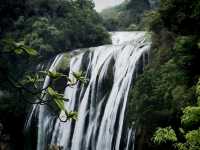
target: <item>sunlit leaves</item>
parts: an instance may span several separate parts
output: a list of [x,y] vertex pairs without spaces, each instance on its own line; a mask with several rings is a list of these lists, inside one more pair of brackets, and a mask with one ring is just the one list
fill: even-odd
[[186,107],[183,111],[183,116],[181,117],[181,121],[184,126],[187,127],[192,127],[194,125],[200,124],[200,107],[194,107],[188,106],[190,107]]
[[54,90],[50,87],[49,86],[47,90],[48,92],[48,93],[57,105],[59,109],[65,111],[64,100],[66,99],[64,99],[62,94],[60,94]]
[[153,142],[159,144],[166,143],[170,141],[171,142],[176,142],[177,140],[177,139],[176,135],[174,131],[171,127],[167,127],[165,128],[158,128],[154,134],[153,138]]
[[76,120],[77,118],[77,112],[68,112],[65,107],[65,102],[64,104],[65,99],[62,94],[60,94],[54,90],[53,90],[50,86],[47,91],[48,91],[48,93],[56,104],[57,106],[61,111],[59,117],[62,122],[64,122],[70,119]]
[[190,150],[195,150],[200,149],[200,127],[199,129],[190,131],[187,133],[185,137],[186,137],[187,143],[189,143],[190,147],[191,147]]
[[89,81],[84,77],[83,72],[79,71],[80,72],[73,72],[72,74],[75,78],[76,80],[82,82],[80,83],[85,84]]
[[79,82],[82,84],[86,84],[88,81],[84,76],[83,72],[79,71],[81,72],[76,71],[78,72],[73,72],[72,75],[74,77],[70,78],[66,75],[65,75],[62,73],[54,71],[41,71],[39,72],[47,75],[53,80],[57,80],[61,78],[65,78],[66,80],[67,85],[72,86],[73,86]]
[[67,115],[67,117],[71,119],[76,120],[78,116],[78,113],[76,112],[69,112]]
[[177,143],[176,142],[175,147],[179,149],[177,150],[188,150],[188,149],[185,143]]
[[51,79],[56,80],[62,77],[68,78],[67,77],[67,76],[62,73],[54,71],[40,71],[40,73],[43,73],[49,76]]
[[65,122],[70,119],[75,120],[77,119],[77,114],[78,116],[77,112],[70,111],[69,113],[67,110],[66,110],[64,101],[67,100],[62,96],[64,95],[60,94],[56,91],[50,87],[49,86],[47,90],[48,92],[48,93],[56,104],[59,109],[60,109],[60,113],[59,117],[62,122]]
[[180,150],[199,150],[200,148],[200,127],[199,129],[190,131],[185,135],[186,141],[185,143],[175,143],[175,147],[179,148],[177,149]]
[[[68,101],[68,99],[65,99],[63,94],[61,94],[56,91],[50,86],[47,88],[47,92],[49,95],[53,100],[57,106],[61,111],[59,117],[62,122],[64,122],[70,119],[76,120],[77,118],[77,112],[73,112],[73,111],[68,112],[68,110],[66,110],[64,101]],[[83,76],[83,72],[73,72],[73,74],[72,74],[74,78],[71,79],[67,76],[61,73],[54,71],[41,71],[41,73],[43,73],[48,76],[53,80],[56,80],[63,77],[66,79],[66,86],[72,86],[78,83],[79,81],[82,84],[87,82],[86,78]]]
[[[184,135],[186,140],[184,143],[179,142],[177,139],[175,131],[170,127],[166,127],[168,128],[158,128],[154,134],[153,138],[152,138],[154,143],[159,144],[170,142],[174,143],[174,146],[180,150],[196,150],[200,149],[200,128],[186,132],[181,128],[180,131],[180,133]],[[193,125],[195,123],[199,122],[199,114],[199,110],[191,107],[186,107],[183,112],[182,121],[183,124],[189,126]]]

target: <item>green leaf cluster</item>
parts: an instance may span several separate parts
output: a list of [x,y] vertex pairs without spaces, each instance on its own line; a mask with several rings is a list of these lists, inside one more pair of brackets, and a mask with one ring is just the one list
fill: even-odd
[[48,93],[57,105],[58,107],[61,111],[65,111],[64,100],[66,99],[64,99],[62,94],[60,94],[54,90],[50,87],[49,86],[47,90],[48,92]]
[[168,142],[166,141],[176,142],[177,140],[177,139],[176,135],[174,131],[171,127],[167,127],[165,128],[158,128],[154,134],[153,139],[154,142],[159,144],[164,143]]

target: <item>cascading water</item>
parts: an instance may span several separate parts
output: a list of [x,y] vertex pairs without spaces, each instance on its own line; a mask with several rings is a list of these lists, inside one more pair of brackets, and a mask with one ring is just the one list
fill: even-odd
[[[129,90],[134,79],[137,75],[139,68],[144,67],[148,60],[146,58],[150,48],[150,42],[146,39],[145,32],[117,32],[111,33],[113,43],[114,44],[91,48],[84,52],[75,56],[71,59],[69,77],[72,72],[81,71],[85,72],[85,76],[90,81],[84,85],[78,84],[73,87],[65,87],[64,96],[71,101],[65,103],[66,110],[78,111],[78,117],[77,121],[69,121],[65,123],[61,122],[57,117],[51,115],[50,111],[47,106],[38,106],[34,108],[27,124],[27,129],[30,125],[31,119],[34,113],[38,113],[38,121],[37,150],[47,150],[49,145],[59,145],[65,150],[127,150],[134,149],[134,129],[130,129],[126,128],[126,109]],[[62,55],[58,55],[50,68],[51,71],[56,69],[57,64],[62,60]],[[45,81],[44,86],[50,81],[48,76]]]

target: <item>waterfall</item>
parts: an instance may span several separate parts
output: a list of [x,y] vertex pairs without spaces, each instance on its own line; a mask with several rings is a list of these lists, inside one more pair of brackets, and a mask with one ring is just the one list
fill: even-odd
[[[69,110],[78,112],[78,119],[75,121],[69,121],[65,123],[61,122],[56,116],[53,116],[47,106],[34,106],[31,114],[28,120],[27,128],[30,128],[33,113],[38,113],[37,142],[37,150],[47,150],[49,145],[59,145],[65,150],[130,150],[134,149],[134,142],[135,128],[128,128],[126,124],[126,109],[129,91],[130,88],[134,80],[137,76],[140,70],[144,68],[144,66],[148,61],[148,55],[151,43],[146,37],[146,32],[116,32],[111,33],[113,44],[90,48],[77,55],[72,57],[69,68],[69,76],[71,76],[72,72],[81,71],[85,72],[85,76],[88,80],[88,83],[83,85],[82,84],[78,84],[72,87],[66,87],[64,91],[64,97],[71,100],[69,102],[65,102],[65,107]],[[49,70],[57,70],[56,67],[62,59],[62,54],[56,57]],[[46,77],[44,87],[50,82],[48,77]]]

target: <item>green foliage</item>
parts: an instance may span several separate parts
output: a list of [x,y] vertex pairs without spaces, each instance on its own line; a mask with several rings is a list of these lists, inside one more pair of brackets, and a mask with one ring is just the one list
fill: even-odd
[[160,124],[164,121],[168,122],[171,115],[176,112],[181,112],[181,108],[187,105],[188,102],[192,101],[194,90],[191,88],[186,87],[185,84],[187,80],[185,73],[180,70],[173,60],[170,60],[163,65],[157,68],[152,68],[145,71],[137,80],[134,86],[130,95],[129,108],[129,112],[131,120],[137,119],[137,123],[140,125],[150,124],[154,125],[155,124]]
[[[200,106],[198,104],[198,100],[197,102],[197,106],[189,106],[183,109],[183,114],[181,118],[181,122],[184,127],[186,128],[193,129],[197,127],[199,127],[200,121]],[[199,86],[200,88],[199,81],[196,86],[196,91],[197,99],[199,99]]]
[[[69,100],[64,97],[64,95],[59,93],[53,89],[51,84],[47,86],[47,92],[45,87],[45,89],[43,89],[45,93],[49,95],[51,99],[55,102],[56,106],[58,107],[61,112],[60,117],[61,121],[65,122],[66,121],[69,119],[73,119],[76,120],[77,118],[77,112],[74,112],[66,110],[64,101],[65,102],[66,101],[68,102]],[[86,81],[85,77],[84,77],[82,72],[73,72],[72,76],[73,74],[74,79],[71,79],[67,76],[61,73],[54,71],[50,72],[52,71],[45,72],[43,71],[41,72],[48,76],[54,81],[55,81],[61,78],[64,78],[66,83],[66,86],[73,86],[79,82],[82,84],[86,83],[87,79]],[[41,100],[42,105],[44,101],[44,103],[47,103],[45,101]]]
[[144,13],[144,16],[141,22],[141,26],[140,24],[141,28],[142,28],[146,30],[151,30],[156,31],[161,29],[162,27],[162,22],[160,18],[160,14],[156,11],[154,10],[150,10],[152,11],[148,11]]
[[145,15],[146,16],[146,12],[150,10],[153,10],[158,7],[159,0],[155,0],[151,1],[156,5],[151,5],[148,0],[142,0],[144,1],[138,0],[129,0],[131,1],[126,1],[119,5],[111,8],[106,9],[101,12],[101,16],[102,16],[104,20],[104,24],[107,29],[111,31],[122,30],[134,31],[137,30],[144,30],[149,22],[148,20],[151,20],[151,16],[148,17],[145,17],[147,19],[143,19]]
[[200,147],[200,127],[199,129],[190,131],[185,134],[185,138],[186,142],[184,143],[179,142],[177,139],[177,137],[174,130],[170,127],[166,127],[168,128],[160,128],[154,133],[153,140],[154,143],[159,144],[170,142],[174,143],[174,147],[175,147],[179,150],[198,150]]
[[67,117],[72,119],[75,120],[78,118],[78,113],[76,112],[69,112],[67,115]]
[[158,128],[154,134],[153,138],[153,142],[158,143],[156,144],[166,143],[167,141],[176,142],[177,140],[177,139],[176,135],[174,131],[171,127],[167,127],[165,128]]
[[189,150],[196,150],[200,148],[200,127],[199,129],[190,131],[187,133],[185,137],[186,137],[187,142],[189,145]]
[[[169,141],[175,144],[176,147],[180,150],[195,150],[200,149],[200,107],[198,106],[189,106],[183,109],[183,114],[181,118],[181,122],[183,127],[184,127],[185,131],[182,129],[181,128],[179,132],[184,135],[185,141],[186,142],[184,142],[177,140],[177,132],[175,135],[175,131],[170,127],[164,128],[160,128],[154,133],[153,140],[155,143],[160,144],[164,142],[164,143],[168,141]],[[172,137],[170,138],[166,137],[170,132],[174,134],[170,136]],[[199,82],[196,87],[196,90],[198,94],[199,87]],[[176,138],[176,140],[173,140],[171,139]],[[198,95],[196,96],[200,97]]]
[[34,75],[32,74],[28,75],[25,75],[25,76],[22,81],[19,81],[18,87],[30,85],[30,84],[33,85],[34,88],[38,88],[39,83],[42,83],[44,80],[40,78],[41,77],[37,74]]
[[60,94],[54,90],[50,87],[49,86],[47,90],[48,92],[48,93],[52,98],[57,105],[58,107],[61,111],[65,111],[64,100],[63,96],[64,95]]
[[[153,131],[158,127],[163,127],[170,126],[176,134],[177,142],[171,142],[163,137],[163,139],[167,144],[163,143],[158,146],[151,144],[147,145],[144,149],[152,149],[161,147],[162,148],[167,149],[166,145],[177,145],[171,149],[188,150],[195,150],[199,149],[198,145],[199,137],[197,136],[199,125],[199,87],[197,84],[196,95],[195,97],[195,89],[200,73],[198,66],[200,64],[199,33],[199,10],[199,1],[197,0],[192,1],[188,0],[161,0],[161,7],[157,10],[151,11],[145,14],[145,17],[142,22],[145,29],[152,31],[152,44],[151,57],[152,59],[150,63],[146,68],[143,74],[138,77],[130,94],[130,100],[128,106],[128,114],[131,121],[136,121],[136,126],[144,129],[145,139],[140,138],[140,134],[138,137],[138,141],[142,140],[142,143],[149,143],[150,139],[153,135]],[[189,137],[192,139],[193,143],[189,142]],[[188,134],[192,131],[197,134]],[[178,129],[182,127],[182,131]],[[162,136],[158,138],[162,140]]]
[[199,13],[200,15],[199,6],[199,1],[197,0],[190,1],[188,0],[180,1],[182,0],[162,0],[161,3],[161,7],[159,11],[161,15],[161,17],[166,27],[167,27],[171,30],[178,33],[188,34],[192,33],[196,34],[199,33],[199,29],[195,27],[199,26],[199,18],[200,20]]
[[181,143],[177,143],[176,145],[175,143],[176,148],[178,148],[180,150],[188,150],[185,144]]
[[[101,19],[98,15],[93,8],[94,6],[93,2],[89,0],[82,2],[78,0],[73,1],[59,0],[36,0],[23,2],[23,0],[16,0],[17,5],[26,8],[21,13],[12,20],[13,24],[8,25],[15,30],[14,31],[10,30],[9,32],[2,32],[2,38],[9,36],[15,41],[19,41],[19,45],[23,40],[23,45],[26,45],[35,49],[38,51],[39,55],[37,58],[40,60],[52,56],[61,52],[65,52],[73,49],[99,45],[111,43],[109,35],[106,31],[102,25]],[[5,7],[11,8],[15,6],[15,3],[9,1],[8,3],[3,4],[0,10],[0,14],[4,12],[4,14],[13,15],[17,10],[14,9],[13,12],[6,12]],[[16,53],[21,53],[20,49],[16,49]],[[30,49],[28,52],[33,53],[36,52]],[[5,18],[4,19],[2,15],[3,20],[8,20],[11,18]],[[4,47],[4,44],[0,45],[0,46]],[[3,24],[6,22],[2,22],[2,26]]]
[[3,39],[3,42],[5,45],[4,49],[1,51],[8,53],[12,53],[13,51],[16,55],[20,55],[25,53],[30,56],[37,56],[38,54],[38,52],[34,49],[26,46],[24,41],[21,41],[17,42],[10,38],[7,38]]
[[184,126],[185,127],[190,127],[200,124],[200,107],[193,107],[189,106],[187,107],[183,110],[183,114],[184,114],[181,118],[182,123]]
[[69,120],[70,119],[76,120],[78,115],[77,112],[68,112],[68,110],[66,110],[64,101],[68,101],[68,98],[67,100],[62,96],[64,96],[63,94],[59,94],[58,92],[53,89],[51,88],[53,87],[48,87],[47,92],[52,99],[55,103],[58,108],[59,108],[60,112],[60,117],[59,115],[60,121],[65,122]]
[[[103,17],[104,25],[109,31],[125,30],[124,29],[126,25],[127,27],[127,20],[126,20],[127,18],[126,14],[127,6],[127,2],[125,2],[117,6],[103,10],[101,13],[102,19]],[[124,21],[125,19],[126,21]]]
[[[92,1],[88,0],[83,1],[77,0],[70,1],[66,0],[2,0],[0,3],[0,70],[0,119],[6,126],[6,130],[11,132],[12,141],[16,141],[14,147],[20,150],[24,142],[20,143],[23,136],[21,131],[23,130],[25,117],[26,116],[31,104],[35,103],[40,104],[52,104],[56,111],[56,116],[61,110],[64,111],[64,118],[71,119],[76,119],[77,115],[76,112],[71,112],[68,110],[64,110],[63,104],[66,99],[60,94],[61,90],[55,91],[54,84],[62,79],[67,86],[72,86],[79,82],[84,83],[87,81],[81,76],[77,76],[78,78],[69,79],[68,77],[61,73],[44,71],[43,73],[35,73],[36,65],[41,64],[46,64],[46,62],[57,54],[79,48],[100,45],[110,43],[110,39],[109,35],[103,26],[101,19],[94,9],[94,5]],[[59,68],[67,68],[67,64],[69,64],[70,56],[68,55],[64,55],[62,60],[58,67]],[[47,74],[51,79],[50,84],[42,90],[42,82]],[[47,96],[50,100],[42,100],[43,96]],[[16,123],[14,131],[13,127],[13,122]],[[41,96],[41,92],[45,94]],[[60,70],[63,72],[67,70]]]
[[87,79],[83,76],[83,72],[73,72],[73,75],[77,81],[79,81],[84,84],[88,83],[87,82]]
[[[39,81],[38,76],[26,75],[34,70],[35,66],[46,58],[48,59],[58,53],[68,51],[75,48],[93,46],[99,45],[110,42],[109,35],[103,27],[100,18],[93,8],[94,8],[93,2],[89,0],[82,2],[78,0],[73,1],[59,0],[40,0],[26,1],[22,0],[10,1],[11,0],[5,1],[4,0],[0,2],[0,16],[1,14],[0,29],[1,34],[0,37],[0,67],[1,71],[0,76],[0,81],[4,81],[1,86],[0,90],[6,90],[10,91],[10,85],[7,81],[7,77],[11,76],[15,78],[13,82],[20,81],[22,85],[34,84],[35,89],[38,84],[34,81]],[[51,72],[46,73],[54,80],[59,78],[62,74]],[[61,65],[63,66],[69,63],[69,56],[66,56]],[[83,78],[79,77],[80,82],[85,82]],[[14,84],[15,86],[19,86],[19,84]],[[69,79],[67,79],[66,84],[67,84]],[[22,77],[26,77],[23,80]]]
[[[193,37],[184,36],[182,37],[183,36],[176,38],[175,46],[174,50],[176,54],[176,60],[178,65],[183,67],[187,67],[189,62],[191,62],[193,58],[192,51],[192,50],[196,48],[196,44]],[[187,69],[189,69],[188,67]]]
[[67,75],[65,75],[59,72],[55,71],[40,71],[40,72],[45,74],[49,76],[51,79],[56,80],[62,77],[65,77],[67,80]]

